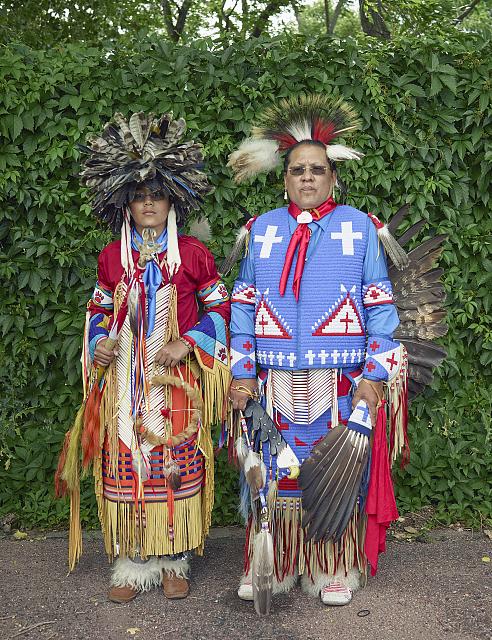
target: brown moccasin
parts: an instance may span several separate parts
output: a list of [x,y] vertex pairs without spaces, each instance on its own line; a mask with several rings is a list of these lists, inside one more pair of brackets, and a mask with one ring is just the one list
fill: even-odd
[[187,597],[189,593],[189,583],[187,579],[176,575],[175,573],[168,573],[164,569],[162,583],[165,596],[169,599],[182,599]]
[[134,599],[137,595],[138,591],[134,588],[130,586],[112,586],[108,593],[108,599],[113,602],[121,604],[124,604]]

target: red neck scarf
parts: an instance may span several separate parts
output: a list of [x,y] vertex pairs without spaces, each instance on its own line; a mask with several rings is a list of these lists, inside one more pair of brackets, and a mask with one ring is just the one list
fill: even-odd
[[[302,276],[308,247],[311,235],[311,232],[306,221],[300,221],[292,236],[288,247],[279,285],[279,293],[283,296],[285,292],[295,253],[299,245],[299,250],[294,273],[293,285],[292,287],[296,301],[298,301]],[[295,203],[290,202],[288,209],[290,215],[296,220],[301,212],[306,211],[310,213],[313,221],[319,220],[327,215],[338,206],[331,196],[323,203],[319,207],[311,209],[300,209]]]

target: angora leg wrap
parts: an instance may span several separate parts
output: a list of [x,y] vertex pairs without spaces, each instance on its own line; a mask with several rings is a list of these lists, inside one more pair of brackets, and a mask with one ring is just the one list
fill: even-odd
[[190,562],[188,558],[173,560],[164,557],[160,558],[161,568],[169,574],[171,575],[175,575],[180,578],[188,579],[190,571]]
[[357,569],[353,568],[346,575],[343,571],[333,575],[320,573],[312,577],[315,579],[313,581],[307,574],[303,574],[301,580],[301,587],[304,592],[314,596],[319,596],[321,589],[326,585],[334,581],[339,581],[344,586],[349,588],[354,592],[360,587],[360,573]]
[[147,591],[161,584],[162,580],[162,560],[157,557],[152,557],[148,560],[144,562],[140,561],[135,562],[129,558],[116,558],[113,564],[112,569],[111,585],[119,587],[129,586],[141,592]]

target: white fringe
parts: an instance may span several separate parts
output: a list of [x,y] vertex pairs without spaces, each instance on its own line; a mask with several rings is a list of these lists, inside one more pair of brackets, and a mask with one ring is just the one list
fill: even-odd
[[162,581],[162,562],[160,558],[154,557],[145,562],[133,562],[129,557],[122,558],[118,557],[113,563],[112,570],[111,585],[118,587],[129,586],[141,592],[145,592],[160,585]]
[[168,243],[167,254],[166,259],[169,271],[171,277],[177,272],[181,264],[181,260],[178,243],[176,215],[174,206],[171,206],[168,215],[167,221]]
[[129,586],[141,592],[145,592],[162,585],[162,574],[163,570],[170,574],[175,574],[177,577],[188,578],[190,570],[190,564],[188,559],[176,560],[172,560],[168,558],[155,556],[146,561],[134,561],[127,557],[122,558],[118,557],[113,563],[112,568],[111,585],[118,587]]
[[319,596],[322,588],[331,582],[338,581],[344,586],[350,588],[354,593],[360,586],[360,573],[357,569],[353,568],[346,574],[342,571],[334,575],[330,575],[322,573],[317,574],[314,578],[314,583],[307,574],[303,574],[301,578],[301,587],[304,593],[314,596]]
[[133,268],[133,263],[131,249],[131,238],[130,215],[129,207],[126,207],[124,213],[124,219],[121,231],[120,256],[120,261],[125,273],[129,276],[130,274],[130,264]]

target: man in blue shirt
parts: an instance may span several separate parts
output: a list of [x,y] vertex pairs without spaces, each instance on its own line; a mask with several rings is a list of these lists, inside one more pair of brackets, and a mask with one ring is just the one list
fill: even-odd
[[[376,423],[377,410],[383,397],[383,385],[399,365],[399,345],[391,337],[399,322],[393,299],[385,258],[373,219],[359,210],[335,202],[333,194],[337,179],[335,160],[359,158],[358,152],[331,141],[340,133],[357,126],[356,118],[344,103],[323,103],[318,95],[279,105],[263,121],[264,125],[231,156],[230,164],[239,179],[273,168],[283,158],[285,187],[289,205],[264,213],[249,224],[249,243],[232,294],[231,353],[233,380],[230,397],[234,409],[244,410],[249,398],[260,397],[287,445],[279,455],[271,454],[269,442],[256,442],[266,472],[262,493],[269,506],[274,552],[274,593],[290,591],[300,575],[302,587],[329,605],[347,605],[368,565],[364,553],[365,516],[359,500],[340,540],[307,541],[301,525],[302,495],[297,480],[300,466],[332,427],[354,419],[369,429]],[[249,541],[244,573],[238,593],[241,599],[252,600],[251,562],[253,545]],[[361,400],[367,407],[366,415],[353,416]]]

